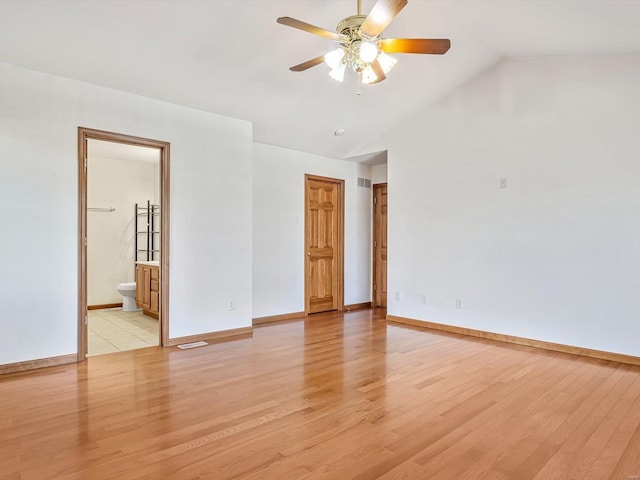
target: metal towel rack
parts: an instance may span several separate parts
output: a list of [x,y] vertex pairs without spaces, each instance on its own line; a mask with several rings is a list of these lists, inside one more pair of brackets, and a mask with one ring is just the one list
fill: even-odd
[[[160,206],[147,201],[146,206],[140,206],[136,202],[134,211],[135,223],[135,257],[136,261],[144,260],[149,261],[154,261],[159,259],[159,245],[160,235],[159,226]],[[144,236],[139,239],[139,235]]]

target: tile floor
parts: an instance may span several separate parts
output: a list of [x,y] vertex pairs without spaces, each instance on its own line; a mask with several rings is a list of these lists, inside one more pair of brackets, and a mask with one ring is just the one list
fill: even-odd
[[100,310],[92,310],[88,312],[88,356],[98,355],[159,345],[158,320],[145,315],[141,312],[124,312],[119,308]]

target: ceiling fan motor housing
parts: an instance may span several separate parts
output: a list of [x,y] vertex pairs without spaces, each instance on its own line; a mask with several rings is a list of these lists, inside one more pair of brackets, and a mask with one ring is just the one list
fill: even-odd
[[367,37],[361,32],[361,27],[367,17],[363,15],[355,15],[342,19],[338,24],[336,30],[344,38],[338,42],[344,47],[345,54],[344,63],[353,68],[356,72],[360,72],[369,64],[360,58],[360,45],[364,42],[376,43],[380,36],[372,37]]
[[363,15],[354,15],[343,19],[339,22],[336,29],[337,33],[345,35],[349,35],[352,31],[356,29],[360,29],[361,25],[363,24],[367,17]]

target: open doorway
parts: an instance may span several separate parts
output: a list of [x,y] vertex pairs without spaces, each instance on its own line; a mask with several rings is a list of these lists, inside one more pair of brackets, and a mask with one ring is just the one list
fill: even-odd
[[165,344],[168,336],[168,298],[169,144],[165,142],[83,128],[79,128],[79,311],[78,360],[82,361],[86,356]]

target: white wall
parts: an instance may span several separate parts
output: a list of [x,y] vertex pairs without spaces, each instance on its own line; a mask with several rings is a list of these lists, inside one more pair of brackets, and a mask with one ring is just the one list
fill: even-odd
[[[632,355],[640,356],[640,134],[640,55],[507,59],[435,106],[403,124],[383,140],[389,151],[389,314]],[[499,189],[499,178],[507,178],[507,189]],[[421,293],[427,296],[426,306],[419,303]],[[455,309],[456,299],[462,300],[462,309]],[[394,301],[394,291],[400,292],[401,301]]]
[[[95,156],[91,154],[93,141],[89,140],[87,175],[88,179],[87,202],[89,208],[115,208],[114,212],[88,211],[87,220],[87,235],[88,239],[87,256],[87,288],[88,306],[115,303],[122,303],[122,297],[115,288],[118,283],[135,281],[135,203],[146,206],[148,201],[158,205],[155,191],[158,184],[158,162],[146,162]],[[146,217],[140,217],[139,231],[144,231],[146,227]],[[146,234],[139,235],[139,240],[145,244],[138,248],[146,248]],[[160,217],[156,217],[155,231],[160,231]],[[159,235],[155,235],[155,241],[159,240]]]
[[375,165],[371,167],[371,183],[374,184],[386,183],[388,178],[387,167],[387,163],[379,165]]
[[254,142],[253,185],[253,318],[304,311],[304,184],[305,174],[312,174],[345,180],[345,305],[370,301],[371,237],[371,189],[357,187],[357,177],[371,178],[371,167],[353,162],[334,159]]
[[[77,127],[81,126],[163,140],[171,142],[171,180],[170,337],[177,337],[251,325],[251,124],[244,122],[79,82],[0,64],[0,250],[0,330],[3,339],[0,364],[75,353],[77,340]],[[228,300],[236,301],[237,310],[228,311]]]

